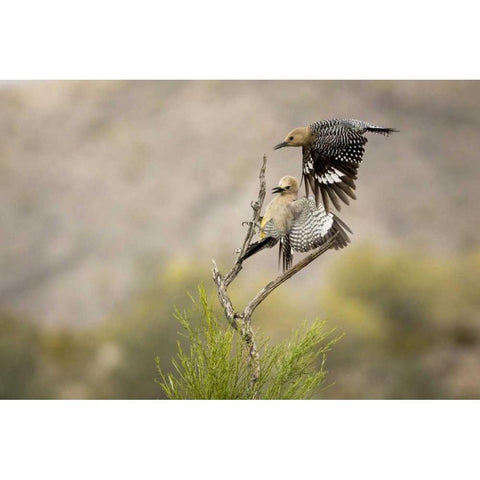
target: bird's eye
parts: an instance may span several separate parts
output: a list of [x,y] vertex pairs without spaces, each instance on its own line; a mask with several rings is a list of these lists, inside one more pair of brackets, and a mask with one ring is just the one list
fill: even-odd
[[287,186],[284,188],[289,189],[290,189],[290,186]]
[[292,137],[291,135],[289,138],[290,141],[294,139],[293,135]]

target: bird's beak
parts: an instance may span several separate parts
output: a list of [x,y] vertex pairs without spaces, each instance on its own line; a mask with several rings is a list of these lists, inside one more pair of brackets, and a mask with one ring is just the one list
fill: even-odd
[[289,145],[287,144],[289,143],[285,142],[286,141],[280,143],[273,147],[275,148],[272,149],[276,150],[282,148]]
[[284,189],[280,187],[275,187],[272,189],[272,193],[280,193],[284,191]]

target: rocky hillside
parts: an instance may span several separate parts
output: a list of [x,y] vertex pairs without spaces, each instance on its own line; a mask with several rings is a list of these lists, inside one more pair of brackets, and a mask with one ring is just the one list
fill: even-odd
[[[155,262],[198,260],[208,282],[211,257],[229,262],[243,232],[241,221],[250,218],[250,200],[256,197],[258,171],[263,153],[268,155],[267,181],[270,188],[285,174],[301,175],[300,150],[294,149],[271,150],[291,128],[324,118],[347,117],[359,118],[401,130],[389,138],[371,135],[357,185],[358,200],[340,214],[354,231],[354,243],[369,242],[383,247],[406,246],[448,253],[458,249],[471,249],[479,244],[478,207],[480,200],[479,123],[480,83],[472,81],[162,81],[56,82],[11,82],[0,88],[0,211],[1,247],[0,308],[35,317],[47,324],[87,325],[100,321],[132,293],[139,272]],[[245,269],[250,274],[276,272],[276,255],[264,253]],[[316,282],[320,266],[315,265],[296,282]],[[321,262],[333,265],[341,253],[333,252]]]

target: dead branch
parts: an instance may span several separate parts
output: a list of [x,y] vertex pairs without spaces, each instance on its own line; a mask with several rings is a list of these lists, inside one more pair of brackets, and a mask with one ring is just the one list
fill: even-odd
[[267,158],[264,154],[259,176],[260,187],[257,201],[250,204],[253,210],[253,217],[251,222],[247,222],[249,226],[242,246],[230,271],[224,276],[220,273],[214,260],[212,259],[213,267],[212,271],[213,279],[216,285],[219,302],[224,310],[225,316],[230,325],[240,334],[245,343],[252,370],[250,385],[252,392],[252,398],[256,398],[258,393],[255,387],[260,374],[260,359],[255,340],[255,336],[251,324],[251,319],[254,311],[276,288],[308,265],[331,247],[335,240],[336,235],[331,238],[323,245],[265,286],[255,296],[245,307],[241,313],[236,312],[227,291],[228,287],[242,269],[242,258],[250,245],[254,234],[255,228],[259,221],[266,191],[265,174]]
[[242,259],[246,251],[250,245],[254,234],[255,228],[259,221],[266,191],[265,176],[267,158],[264,154],[262,164],[259,175],[259,182],[260,184],[258,198],[256,202],[252,202],[251,206],[253,210],[253,217],[251,222],[247,222],[249,226],[242,246],[239,252],[234,264],[225,277],[224,283],[226,288],[228,287],[230,283],[234,280],[242,268]]
[[335,234],[324,244],[315,251],[300,261],[288,270],[269,283],[262,289],[255,296],[247,305],[243,311],[242,318],[245,321],[249,321],[254,311],[266,298],[269,295],[279,286],[301,270],[329,249],[335,241],[337,234]]

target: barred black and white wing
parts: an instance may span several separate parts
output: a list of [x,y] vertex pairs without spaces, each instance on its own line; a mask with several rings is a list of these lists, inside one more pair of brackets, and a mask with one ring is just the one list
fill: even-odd
[[358,169],[364,153],[367,139],[362,135],[367,132],[372,132],[387,135],[395,130],[388,128],[380,127],[363,121],[351,119],[336,119],[316,122],[310,125],[314,141],[310,147],[303,147],[303,174],[306,190],[308,197],[310,187],[315,197],[316,205],[320,205],[320,193],[327,213],[329,212],[329,200],[333,203],[337,210],[341,209],[340,200],[349,205],[349,198],[356,199],[354,192]]
[[[258,241],[251,244],[242,258],[244,260],[266,248],[271,248],[279,243],[279,266],[282,262],[283,271],[290,269],[293,262],[293,252],[307,252],[322,245],[335,235],[335,240],[331,248],[338,249],[347,246],[350,241],[347,232],[352,233],[348,226],[333,213],[327,213],[322,205],[317,208],[314,199],[306,197],[289,202],[281,214],[267,221],[262,227],[261,233],[263,237]],[[281,218],[288,219],[284,228],[277,225],[282,225]]]
[[327,213],[322,205],[317,208],[315,202],[312,198],[308,199],[304,197],[291,203],[291,208],[295,213],[296,217],[293,222],[292,227],[288,235],[291,247],[294,251],[301,252],[306,252],[320,246],[336,234],[335,242],[331,248],[338,249],[347,246],[350,241],[347,232],[352,233],[348,226],[333,213]]

